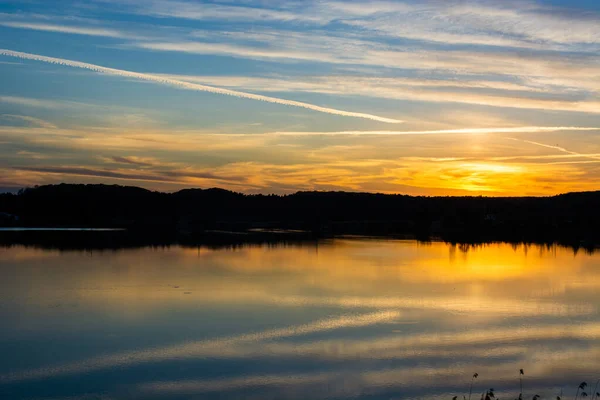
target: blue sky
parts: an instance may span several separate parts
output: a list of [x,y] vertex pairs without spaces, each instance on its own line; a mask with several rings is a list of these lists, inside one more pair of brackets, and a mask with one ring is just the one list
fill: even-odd
[[156,0],[1,1],[0,11],[0,187],[4,190],[55,182],[116,183],[170,191],[188,187],[222,187],[250,193],[284,193],[299,190],[344,190],[420,194],[544,195],[577,190],[596,190],[600,175],[600,3],[593,1],[344,1],[301,1],[297,2]]

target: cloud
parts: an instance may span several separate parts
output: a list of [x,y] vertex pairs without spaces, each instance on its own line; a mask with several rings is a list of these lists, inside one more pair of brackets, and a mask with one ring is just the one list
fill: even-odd
[[152,160],[146,159],[147,158],[141,159],[138,157],[115,156],[111,157],[110,156],[110,161],[112,161],[116,163],[119,163],[140,166],[155,166],[156,164],[157,163]]
[[146,41],[133,43],[133,46],[138,48],[157,51],[174,52],[208,55],[221,55],[252,59],[267,60],[289,60],[321,62],[329,62],[334,63],[337,61],[330,55],[324,55],[306,48],[306,44],[300,48],[294,49],[281,48],[281,44],[277,47],[264,48],[238,44],[190,41],[174,41],[170,42],[162,41]]
[[322,93],[331,95],[354,96],[445,103],[459,103],[501,107],[548,110],[580,111],[593,113],[600,112],[600,101],[594,101],[593,97],[582,99],[580,94],[583,89],[594,93],[598,89],[583,82],[554,82],[550,85],[527,81],[483,80],[474,76],[451,77],[444,79],[433,79],[394,77],[337,76],[289,77],[197,76],[165,75],[171,78],[186,81],[253,91]]
[[[573,15],[561,13],[559,9],[531,3],[489,3],[473,1],[467,2],[424,2],[409,8],[390,11],[385,5],[369,15],[362,14],[362,18],[343,21],[348,25],[370,30],[384,35],[436,43],[460,45],[461,44],[546,49],[565,49],[567,45],[598,45],[600,35],[600,15],[592,13]],[[399,25],[398,20],[407,22]]]
[[172,182],[172,180],[162,177],[145,174],[137,174],[129,172],[121,172],[105,169],[99,169],[91,167],[80,167],[70,166],[66,167],[60,166],[49,166],[31,167],[23,166],[21,167],[14,167],[14,169],[33,172],[66,175],[86,176],[110,178],[116,179],[158,182]]
[[254,148],[259,148],[267,145],[274,144],[272,135],[247,135],[235,136],[227,134],[214,134],[210,131],[206,131],[193,129],[185,130],[148,128],[138,129],[115,127],[77,127],[52,129],[39,127],[11,126],[0,126],[0,137],[15,143],[44,144],[66,149],[82,151],[89,150],[102,153],[113,153],[118,150],[133,152],[156,150],[169,153],[172,157],[175,151],[179,154],[194,152],[196,161],[198,154],[204,154],[208,151],[241,152]]
[[[513,51],[507,52],[445,48],[430,49],[426,46],[401,47],[364,33],[358,34],[341,31],[330,32],[326,31],[279,30],[257,27],[250,31],[192,31],[182,28],[161,30],[158,37],[153,29],[151,36],[122,32],[111,28],[85,27],[70,27],[62,25],[25,21],[21,22],[5,21],[12,26],[27,29],[41,29],[60,32],[122,38],[126,40],[125,46],[153,50],[229,56],[270,61],[297,61],[322,63],[360,65],[398,69],[441,71],[457,76],[472,74],[493,74],[518,77],[522,82],[513,83],[500,80],[487,82],[483,85],[476,82],[462,85],[473,88],[511,90],[537,92],[552,88],[555,94],[565,93],[560,87],[596,92],[600,91],[600,68],[597,57],[568,48],[572,53],[548,52],[548,45],[540,45],[539,51],[533,52]],[[325,92],[329,89],[339,95],[349,83],[356,94],[367,95],[375,89],[376,96],[387,92],[386,98],[407,98],[418,94],[394,90],[400,83],[414,86],[431,87],[435,82],[425,83],[417,78],[406,79],[402,82],[391,80],[378,80],[354,77],[343,78],[325,77],[319,81],[312,80],[307,82]],[[272,91],[282,87],[282,83],[271,79],[269,84],[257,89]],[[460,87],[461,80],[449,80],[446,76],[447,86]],[[388,9],[390,5],[371,3],[368,8]],[[200,5],[204,9],[209,9],[215,5]],[[288,82],[288,86],[294,86],[294,82]],[[499,14],[508,12],[500,9]],[[335,81],[340,81],[336,89]],[[271,90],[274,83],[278,87]],[[486,10],[493,15],[495,11]],[[194,37],[201,40],[189,40]]]
[[115,179],[153,182],[174,183],[190,183],[189,178],[218,181],[232,183],[245,181],[245,177],[237,175],[220,175],[207,171],[199,171],[191,169],[173,170],[158,170],[154,171],[136,170],[112,170],[104,168],[98,168],[82,166],[38,166],[34,167],[24,166],[16,166],[12,168],[19,170],[49,174],[71,175],[110,178]]
[[284,105],[303,108],[324,113],[350,117],[364,118],[381,122],[392,123],[400,123],[403,121],[364,113],[351,112],[295,101],[248,93],[186,82],[154,75],[104,67],[97,65],[63,59],[43,56],[34,54],[12,51],[13,50],[0,49],[0,55],[50,63],[84,69],[106,74],[148,81],[155,83],[168,85],[183,89],[214,93]]
[[20,22],[0,21],[0,26],[21,29],[26,29],[62,33],[76,34],[80,35],[97,36],[117,38],[131,38],[131,36],[119,31],[110,29],[102,28],[79,27],[42,23]]
[[53,99],[45,99],[15,96],[0,96],[0,102],[30,107],[55,110],[53,109],[73,109],[93,111],[96,113],[99,111],[106,111],[108,110],[118,112],[121,118],[116,121],[121,125],[124,125],[123,116],[124,118],[123,112],[128,109],[133,110],[137,110],[126,106],[108,105],[97,104],[73,101]]
[[41,160],[50,158],[50,156],[41,153],[23,150],[22,150],[18,152],[17,151],[17,155],[26,158]]
[[[600,161],[600,156],[592,154],[584,154],[566,149],[557,145],[550,145],[534,141],[507,137],[506,139],[517,141],[538,146],[556,150],[565,153],[572,156],[588,158],[594,159]],[[575,163],[573,162],[559,162],[560,164],[571,163]],[[580,161],[576,163],[581,163]],[[553,163],[556,164],[558,163]]]
[[[277,132],[262,134],[220,134],[191,130],[145,130],[138,132],[119,129],[50,129],[35,127],[0,127],[0,139],[18,149],[41,151],[46,148],[51,158],[42,165],[28,165],[13,154],[5,156],[9,166],[30,168],[14,178],[13,184],[35,184],[80,176],[91,178],[129,180],[154,189],[171,190],[169,185],[186,186],[215,185],[244,192],[287,193],[302,190],[330,190],[375,191],[389,193],[426,194],[550,195],[570,191],[593,190],[597,188],[598,173],[589,165],[575,163],[586,158],[593,160],[596,152],[592,147],[573,155],[551,148],[538,146],[539,152],[531,151],[532,146],[510,145],[502,134],[512,134],[589,136],[589,127],[499,127],[420,131],[393,131],[317,132]],[[90,165],[90,160],[97,160],[97,154],[108,154],[117,158],[100,160],[120,164],[109,168]],[[60,157],[70,158],[68,168]],[[144,157],[145,152],[152,152],[154,158]],[[547,185],[548,178],[554,182],[551,186]]]
[[[277,20],[291,22],[311,19],[312,14],[320,16],[326,21],[336,21],[353,26],[357,24],[387,24],[398,29],[406,29],[405,36],[416,35],[425,42],[429,39],[447,44],[452,43],[455,36],[466,36],[455,43],[478,44],[496,41],[514,50],[472,49],[462,46],[434,47],[423,44],[401,46],[372,34],[381,30],[355,32],[342,29],[306,31],[293,23],[284,30],[267,25],[239,31],[217,30],[192,31],[181,27],[161,30],[159,35],[124,37],[126,47],[197,54],[207,54],[271,61],[293,61],[360,66],[408,71],[415,70],[445,76],[437,82],[416,77],[395,78],[331,77],[274,79],[242,77],[221,78],[164,76],[170,79],[256,91],[297,91],[443,103],[477,104],[485,106],[595,113],[600,109],[600,65],[597,57],[599,16],[592,13],[582,14],[564,12],[559,9],[514,3],[509,6],[495,6],[480,2],[415,4],[382,2],[356,3],[323,2],[269,9],[251,1],[245,6],[198,4],[183,2],[153,2],[149,5],[133,0],[123,9],[135,12],[194,19],[198,18],[224,21],[254,10],[259,21]],[[124,34],[114,29],[93,27],[65,27],[55,24],[6,21],[24,28],[62,29],[71,33],[91,33],[114,38]],[[505,19],[505,34],[500,38],[501,28],[485,31],[499,19]],[[551,52],[550,42],[566,47]],[[473,79],[473,75],[491,77],[489,81]],[[406,18],[407,24],[396,24],[397,18]],[[524,47],[537,49],[531,52],[520,49]],[[572,47],[579,42],[583,48]],[[254,14],[246,16],[250,21]]]
[[[444,69],[453,73],[463,72],[472,73],[497,72],[519,76],[524,75],[538,76],[550,67],[583,72],[592,67],[598,74],[598,59],[596,54],[576,52],[567,53],[543,51],[525,51],[517,49],[510,51],[499,51],[495,49],[473,49],[468,47],[448,48],[421,46],[399,46],[392,42],[382,41],[368,35],[339,32],[317,31],[288,31],[256,28],[250,32],[231,32],[195,31],[196,36],[202,41],[155,42],[146,44],[158,49],[217,54],[221,53],[250,58],[282,58],[303,60],[311,59],[315,62],[379,66],[397,69]],[[525,70],[521,66],[532,64],[533,69]],[[579,59],[580,63],[573,65],[573,59]]]
[[60,103],[52,100],[42,100],[38,99],[15,96],[0,96],[0,102],[8,103],[33,107],[45,108],[52,109],[60,107]]
[[[351,29],[362,28],[362,35],[376,33],[393,37],[449,45],[475,45],[547,49],[548,47],[561,49],[566,45],[598,45],[600,35],[600,16],[593,12],[567,12],[563,9],[530,2],[493,3],[480,1],[458,2],[423,1],[418,3],[383,1],[355,2],[327,1],[312,1],[298,2],[266,8],[264,2],[250,1],[242,5],[224,4],[202,4],[179,1],[161,0],[146,1],[129,1],[123,12],[166,18],[219,21],[235,21],[239,23],[263,24],[285,22],[293,29],[311,25],[321,27],[334,22]],[[103,0],[111,5],[115,0]]]
[[506,138],[506,139],[519,141],[543,147],[557,150],[561,152],[567,153],[573,155],[580,155],[579,153],[570,151],[562,147],[558,146],[550,145],[532,141],[513,138]]
[[197,83],[272,92],[316,92],[334,94],[347,94],[376,92],[371,95],[377,98],[379,91],[384,88],[389,91],[396,87],[447,88],[472,89],[485,89],[511,91],[540,92],[549,92],[547,88],[528,86],[520,83],[497,80],[479,80],[472,77],[440,79],[428,79],[416,77],[411,78],[403,77],[375,77],[352,75],[298,76],[288,78],[280,77],[234,76],[229,75],[211,76],[177,75],[160,75],[170,78]]
[[[183,80],[218,84],[250,90],[315,92],[342,95],[352,95],[427,102],[476,104],[488,106],[597,113],[600,108],[598,97],[600,90],[600,64],[598,58],[589,54],[548,52],[498,51],[463,49],[426,49],[402,47],[349,37],[341,37],[334,34],[267,31],[253,33],[210,33],[200,41],[154,41],[134,42],[132,46],[145,49],[202,54],[210,54],[268,61],[291,61],[322,63],[392,69],[397,74],[413,75],[410,71],[426,72],[440,78],[437,82],[412,76],[399,79],[347,76],[270,78],[232,77],[228,84],[227,77],[179,77]],[[370,74],[383,72],[371,69]]]
[[37,126],[48,129],[57,129],[57,126],[47,121],[37,118],[29,116],[18,115],[8,114],[0,115],[0,119],[5,119],[20,120],[32,125]]
[[[497,161],[522,160],[549,160],[579,158],[591,158],[600,157],[600,153],[571,153],[567,154],[563,154],[559,155],[555,154],[541,155],[523,155],[509,156],[491,157],[490,160]],[[546,145],[542,147],[547,147]]]
[[[538,133],[568,131],[600,131],[600,127],[555,127],[533,126],[526,126],[524,127],[500,127],[478,128],[466,128],[458,129],[436,130],[408,131],[358,131],[306,132],[278,132],[266,133],[262,135],[301,136],[339,136],[384,135],[429,135],[452,134],[482,134],[505,133]],[[555,148],[565,152],[564,149],[552,146],[545,147]]]
[[[139,1],[135,0],[126,2],[129,7],[128,11],[138,14],[163,18],[175,18],[193,20],[213,20],[247,22],[294,22],[323,24],[332,20],[319,12],[306,13],[298,12],[292,9],[288,9],[284,3],[280,3],[277,7],[266,8],[259,4],[248,3],[243,5],[221,4],[206,4],[174,0],[149,0]],[[111,5],[114,0],[100,0]]]

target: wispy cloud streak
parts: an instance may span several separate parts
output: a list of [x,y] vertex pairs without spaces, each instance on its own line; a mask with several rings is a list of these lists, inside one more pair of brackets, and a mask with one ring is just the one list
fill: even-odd
[[[547,148],[556,150],[570,155],[598,160],[600,160],[600,157],[593,155],[588,155],[573,151],[567,149],[556,145],[550,145],[543,143],[533,141],[514,138],[507,137],[506,139],[517,141],[534,145]],[[565,162],[560,162],[563,163]]]
[[[23,166],[21,167],[14,167],[15,170],[27,171],[45,174],[71,175],[78,176],[91,177],[110,178],[122,180],[128,180],[154,182],[175,183],[184,183],[188,179],[193,179],[212,180],[231,183],[242,182],[246,178],[239,176],[223,176],[204,171],[190,171],[182,170],[160,171],[149,173],[145,173],[139,170],[128,171],[112,170],[101,168],[96,168],[81,166],[60,166],[28,167]],[[138,163],[138,166],[143,165]]]
[[[333,136],[340,135],[344,136],[357,135],[424,135],[451,134],[476,134],[499,133],[537,133],[567,131],[599,131],[600,127],[554,127],[532,126],[526,126],[524,127],[503,127],[481,128],[452,129],[448,130],[434,130],[412,131],[345,131],[323,132],[276,132],[270,133],[271,135],[292,136],[315,136],[326,135]],[[561,151],[570,152],[557,147],[543,145],[552,148],[561,149]],[[539,143],[529,142],[540,145]],[[569,153],[572,154],[579,154],[577,153]]]
[[19,120],[34,126],[38,126],[42,128],[51,129],[57,129],[57,126],[47,121],[37,118],[29,116],[9,114],[0,115],[0,120],[4,119],[11,120]]
[[0,26],[2,26],[19,29],[26,29],[50,32],[76,34],[90,36],[96,36],[116,38],[131,38],[131,36],[115,30],[102,28],[96,28],[72,26],[59,25],[43,23],[15,22],[4,21],[0,22]]
[[48,100],[43,100],[23,97],[15,96],[0,96],[0,103],[7,103],[24,106],[44,108],[53,109],[59,107],[59,103],[54,101]]
[[369,114],[345,111],[331,108],[323,107],[307,103],[254,94],[198,84],[158,76],[150,74],[134,72],[125,70],[110,68],[88,63],[21,52],[4,49],[0,49],[0,55],[67,66],[77,68],[85,69],[100,73],[116,76],[124,77],[177,87],[182,89],[207,92],[272,103],[303,108],[319,112],[336,115],[361,118],[388,123],[400,123],[404,121]]

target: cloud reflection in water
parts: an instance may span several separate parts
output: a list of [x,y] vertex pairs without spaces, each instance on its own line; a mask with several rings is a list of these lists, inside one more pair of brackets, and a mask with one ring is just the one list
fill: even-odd
[[[600,326],[598,315],[600,276],[600,254],[574,253],[566,248],[514,247],[504,244],[460,248],[442,243],[425,244],[407,241],[338,240],[313,246],[246,247],[233,250],[175,248],[130,250],[89,254],[13,247],[0,253],[0,268],[7,279],[0,283],[4,301],[0,314],[7,328],[0,334],[0,348],[10,359],[0,363],[0,392],[28,398],[39,394],[31,383],[60,381],[62,389],[54,389],[55,397],[81,395],[85,387],[70,384],[84,377],[96,380],[113,398],[185,398],[220,394],[221,398],[327,398],[366,397],[381,398],[441,397],[463,393],[474,370],[481,374],[476,384],[506,390],[503,397],[514,394],[518,368],[527,368],[526,389],[551,397],[563,386],[595,378]],[[16,351],[24,344],[36,350],[20,356]],[[113,375],[118,382],[101,380]]]

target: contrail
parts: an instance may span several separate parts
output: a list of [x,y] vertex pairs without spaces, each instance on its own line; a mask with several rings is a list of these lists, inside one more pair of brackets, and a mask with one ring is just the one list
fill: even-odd
[[553,145],[550,145],[538,142],[528,140],[524,140],[520,139],[507,137],[506,139],[517,141],[519,141],[530,144],[536,145],[542,147],[553,149],[572,155],[579,155],[580,153],[568,150],[562,147]]
[[[534,133],[547,132],[570,131],[591,131],[600,130],[600,127],[554,127],[532,126],[525,126],[523,127],[502,127],[480,128],[453,129],[447,130],[402,131],[342,131],[320,132],[301,131],[295,132],[291,131],[287,132],[276,132],[266,133],[271,135],[292,136],[306,136],[327,135],[331,136],[344,135],[410,135],[425,135],[448,134],[475,134],[498,133]],[[263,133],[257,133],[258,136]]]
[[183,89],[207,92],[249,99],[290,106],[303,108],[319,112],[343,116],[362,118],[387,123],[401,123],[404,121],[369,114],[345,111],[331,108],[323,107],[307,103],[248,93],[216,87],[208,86],[155,75],[111,68],[101,66],[82,62],[15,51],[4,49],[0,49],[0,55],[61,65],[90,70],[95,72],[153,82],[177,87]]
[[600,160],[600,157],[594,154],[589,155],[569,150],[565,148],[555,145],[550,145],[543,143],[533,141],[514,138],[510,137],[506,137],[505,139],[526,143],[555,150],[571,155],[585,158],[589,158],[595,160]]

